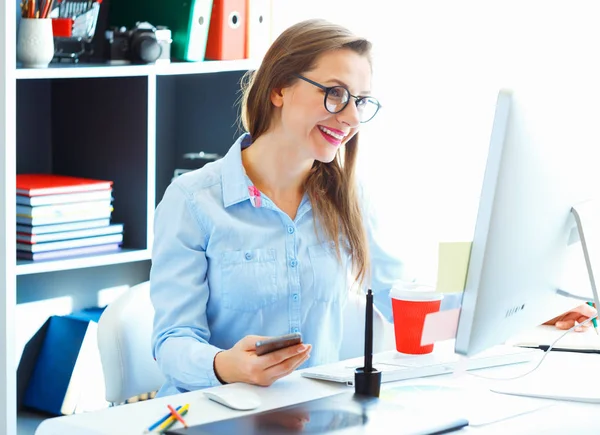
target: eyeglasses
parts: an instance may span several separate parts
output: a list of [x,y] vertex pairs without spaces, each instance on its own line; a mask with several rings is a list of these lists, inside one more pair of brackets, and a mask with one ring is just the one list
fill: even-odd
[[351,97],[355,99],[356,106],[358,113],[360,122],[365,123],[371,120],[377,113],[382,106],[377,99],[369,96],[360,97],[352,95],[346,87],[338,85],[338,86],[327,87],[305,77],[299,74],[295,74],[295,76],[325,91],[324,101],[324,105],[327,111],[333,114],[339,113],[345,109]]

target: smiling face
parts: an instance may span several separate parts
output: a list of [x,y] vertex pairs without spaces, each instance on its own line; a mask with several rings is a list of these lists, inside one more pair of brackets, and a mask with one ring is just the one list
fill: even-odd
[[[271,102],[280,109],[280,126],[287,141],[299,150],[306,158],[327,163],[333,160],[340,146],[348,142],[358,131],[360,123],[355,99],[351,97],[349,102],[342,112],[334,114],[327,111],[324,104],[325,90],[298,78],[291,87],[272,91]],[[345,86],[353,96],[369,96],[371,80],[371,68],[368,58],[348,49],[339,49],[327,52],[320,56],[314,69],[301,73],[304,77],[326,87]]]

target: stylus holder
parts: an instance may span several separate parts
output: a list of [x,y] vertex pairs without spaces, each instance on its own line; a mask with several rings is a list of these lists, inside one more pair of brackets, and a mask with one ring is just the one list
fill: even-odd
[[382,375],[381,371],[374,368],[372,368],[370,372],[365,372],[364,367],[355,369],[354,381],[355,389],[355,394],[358,394],[373,397],[379,397]]

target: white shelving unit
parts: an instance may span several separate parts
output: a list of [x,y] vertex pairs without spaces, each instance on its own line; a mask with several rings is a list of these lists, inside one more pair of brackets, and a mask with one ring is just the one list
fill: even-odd
[[16,164],[15,166],[16,152],[14,144],[16,135],[14,116],[14,109],[16,104],[15,83],[16,27],[15,29],[16,2],[7,1],[0,3],[0,138],[0,202],[0,259],[0,285],[2,289],[0,300],[0,433],[11,435],[16,434],[16,377],[14,336],[15,331],[16,281],[15,236],[15,201],[11,199],[12,193],[16,191],[15,184]]
[[[52,65],[45,69],[18,69],[15,60],[16,35],[15,20],[15,2],[8,0],[0,6],[0,78],[0,203],[3,208],[0,218],[0,285],[4,286],[0,303],[0,434],[15,435],[17,431],[17,405],[18,387],[15,360],[16,304],[65,295],[73,296],[74,300],[89,301],[89,294],[103,288],[125,284],[132,285],[147,277],[151,257],[153,212],[184,153],[201,151],[225,153],[239,132],[235,131],[240,78],[247,70],[258,68],[258,62],[250,60],[149,65]],[[121,252],[87,257],[38,262],[15,260],[15,175],[21,172],[45,172],[114,180],[114,221],[125,223],[124,248]]]

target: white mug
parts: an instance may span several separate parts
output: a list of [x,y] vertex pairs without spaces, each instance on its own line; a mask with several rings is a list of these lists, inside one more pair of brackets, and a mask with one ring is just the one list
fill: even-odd
[[32,68],[46,68],[54,56],[54,45],[52,25],[52,20],[49,18],[22,18],[18,32],[17,43],[17,58],[23,65],[23,67]]

